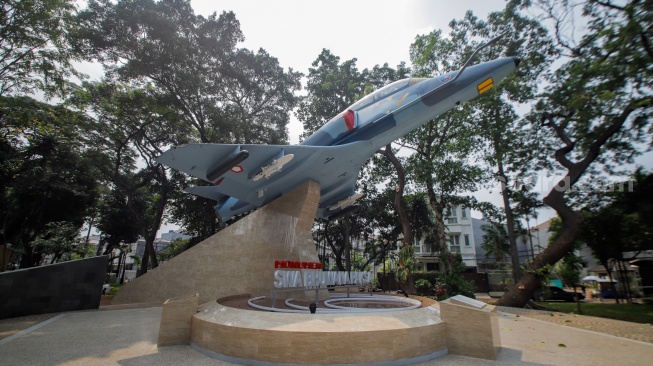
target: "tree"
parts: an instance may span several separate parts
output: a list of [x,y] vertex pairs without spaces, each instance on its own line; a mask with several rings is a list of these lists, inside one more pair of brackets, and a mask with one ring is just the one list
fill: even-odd
[[[448,251],[445,218],[446,214],[453,206],[460,205],[470,206],[472,201],[458,195],[465,191],[475,191],[478,184],[482,179],[482,170],[468,163],[467,158],[473,151],[473,128],[467,121],[473,110],[474,103],[467,103],[462,107],[451,111],[430,122],[402,139],[401,144],[415,151],[408,160],[411,173],[416,183],[424,187],[429,199],[429,203],[436,217],[435,224],[439,239],[437,247],[440,251],[440,257],[444,272],[449,272],[453,267],[454,256]],[[456,45],[456,41],[443,37],[441,29],[426,35],[418,36],[411,46],[411,59],[415,65],[416,76],[431,76],[453,71],[461,67],[465,60]]]
[[[165,147],[182,143],[186,141],[189,128],[177,118],[179,116],[167,105],[171,98],[166,94],[159,93],[155,88],[138,89],[119,83],[107,81],[98,83],[87,83],[69,100],[81,110],[96,118],[95,128],[93,137],[95,144],[103,150],[106,163],[105,176],[126,199],[126,209],[130,211],[131,215],[146,243],[146,249],[141,273],[146,273],[150,259],[153,267],[158,266],[153,243],[162,222],[169,196],[176,186],[171,182],[164,168],[155,162],[155,158],[160,155]],[[137,169],[137,160],[145,167]],[[110,224],[105,223],[105,227],[116,228]],[[118,245],[119,240],[112,245]]]
[[491,257],[501,266],[505,259],[506,255],[510,253],[510,243],[506,229],[504,225],[496,223],[492,223],[481,226],[481,230],[483,231],[483,241],[481,247],[486,251],[485,258]]
[[125,0],[114,3],[108,0],[92,0],[77,18],[82,25],[77,44],[87,55],[102,61],[109,73],[130,81],[146,81],[170,96],[171,105],[187,125],[195,129],[199,142],[233,143],[281,143],[286,142],[288,115],[298,101],[292,92],[299,90],[301,74],[280,68],[277,60],[261,49],[256,53],[235,46],[244,39],[234,12],[215,13],[206,18],[195,14],[188,0]]
[[165,262],[173,258],[187,250],[189,245],[189,240],[186,240],[179,238],[171,242],[167,248],[158,254],[158,258],[160,262]]
[[516,202],[515,213],[525,219],[526,223],[526,228],[522,228],[520,235],[525,243],[527,239],[530,245],[531,259],[534,259],[533,235],[531,233],[530,217],[531,218],[537,219],[537,210],[541,209],[544,205],[538,197],[538,194],[534,192],[528,192],[529,187],[532,182],[525,182],[518,178],[517,181],[518,186],[515,187],[516,191],[513,197]]
[[553,22],[558,47],[564,54],[566,61],[557,71],[528,119],[534,128],[544,128],[547,140],[551,142],[549,153],[563,169],[564,175],[542,201],[561,217],[562,226],[560,236],[529,264],[519,283],[499,300],[498,304],[506,306],[523,306],[539,284],[538,271],[555,263],[571,250],[584,222],[583,214],[568,203],[568,191],[597,166],[610,173],[615,171],[609,162],[619,161],[620,165],[629,161],[639,152],[638,143],[644,143],[651,124],[650,114],[653,110],[652,82],[653,78],[653,53],[650,47],[653,26],[649,3],[633,0],[616,5],[611,2],[590,0],[582,4],[582,21],[586,21],[589,29],[578,42],[563,32],[566,18],[580,21],[573,12],[578,4],[567,1],[558,6],[548,1],[532,2],[544,9],[544,16]]
[[75,2],[71,0],[1,0],[0,8],[0,96],[23,93],[28,94],[40,90],[44,91],[49,95],[63,92],[70,76],[79,75],[72,66],[71,61],[78,59],[67,39],[68,35],[75,32],[75,24],[74,20]]
[[[450,187],[458,188],[462,186],[471,191],[478,182],[490,180],[500,182],[513,266],[513,278],[518,279],[519,265],[513,214],[511,205],[512,195],[510,184],[511,176],[530,169],[530,161],[537,149],[532,143],[536,140],[518,123],[518,116],[510,102],[526,102],[535,92],[542,73],[550,62],[554,52],[543,28],[538,22],[519,16],[509,5],[505,10],[491,13],[486,21],[480,20],[468,11],[463,19],[451,21],[451,40],[441,38],[440,30],[418,38],[413,46],[412,58],[420,61],[421,69],[425,71],[448,72],[459,68],[482,43],[501,35],[501,39],[495,45],[483,50],[478,57],[485,61],[508,56],[519,57],[522,61],[518,70],[500,85],[491,89],[480,98],[458,110],[440,118],[439,139],[434,141],[440,145],[428,149],[441,152],[440,161],[448,154],[457,160],[460,169],[444,176],[462,177]],[[495,171],[490,175],[480,173],[486,169],[462,165],[462,160],[470,156],[485,163]],[[451,188],[441,184],[444,189],[441,200],[447,201],[446,195],[450,195]],[[442,142],[452,140],[456,141],[452,149]],[[452,120],[448,123],[444,122],[445,117]],[[437,56],[427,57],[428,52]],[[442,181],[442,175],[434,181]]]
[[136,242],[141,231],[137,221],[132,212],[127,208],[127,195],[122,189],[116,187],[112,191],[105,195],[99,207],[99,220],[97,224],[97,228],[101,233],[101,238],[96,255],[112,253],[115,248],[121,249],[121,244],[130,244]]
[[172,183],[178,186],[171,193],[168,212],[170,216],[168,222],[172,222],[177,224],[184,228],[185,233],[192,236],[191,245],[198,243],[211,236],[223,228],[219,226],[215,213],[216,202],[212,200],[186,193],[181,189],[191,185],[197,185],[200,183],[191,184],[194,181],[173,173],[172,178]]
[[[401,243],[397,257],[397,278],[406,284],[406,291],[412,293],[416,291],[412,274],[415,268],[414,248],[413,247],[415,235],[414,220],[411,221],[411,212],[404,197],[407,185],[407,174],[404,160],[397,155],[397,151],[393,149],[392,144],[388,144],[376,153],[385,157],[387,163],[391,164],[397,180],[391,179],[390,186],[394,186],[393,208],[401,230]],[[366,83],[365,92],[371,92],[374,88],[378,88],[408,76],[410,70],[402,62],[395,71],[386,64],[382,67],[376,66],[370,71],[364,70]],[[379,181],[384,180],[388,175],[377,176],[374,180]],[[373,159],[371,164],[383,166],[378,159]],[[387,171],[387,166],[380,169]],[[373,174],[379,170],[372,169]]]
[[300,103],[295,115],[302,123],[304,127],[304,132],[300,138],[304,139],[316,131],[332,118],[339,114],[361,97],[364,90],[364,76],[358,71],[355,58],[340,63],[340,58],[324,48],[309,70],[306,87],[307,95]]
[[[576,245],[575,249],[567,253],[557,265],[556,270],[560,278],[567,287],[572,287],[575,294],[577,286],[580,282],[580,275],[583,268],[583,259],[574,252],[581,246]],[[577,310],[578,314],[582,314],[582,311],[580,303],[580,299],[578,295],[576,295]]]
[[[111,79],[130,83],[132,88],[137,87],[148,93],[155,93],[165,98],[167,103],[161,105],[176,115],[180,129],[176,130],[176,142],[286,144],[289,114],[299,101],[293,92],[299,90],[301,74],[280,68],[277,60],[262,49],[255,52],[235,47],[244,39],[237,20],[231,11],[206,17],[195,15],[189,0],[125,0],[114,3],[107,0],[89,1],[88,6],[77,17],[81,24],[75,44],[87,57],[101,61]],[[178,204],[183,197],[171,193],[173,188],[183,188],[191,181],[175,178],[176,183],[160,181],[162,187],[172,185],[162,197],[175,197]],[[187,221],[196,215],[183,209],[194,209],[193,204],[179,204],[175,212],[176,220]],[[226,225],[217,217],[218,223],[203,227],[221,229]],[[195,200],[187,195],[186,200]]]
[[68,260],[72,259],[72,253],[81,249],[79,233],[80,227],[68,222],[51,222],[46,225],[44,232],[38,236],[32,243],[30,243],[35,253],[39,253],[39,257],[46,255],[52,255],[50,264],[56,263],[63,259],[64,254],[68,254]]
[[25,268],[40,264],[42,253],[34,251],[32,243],[38,236],[44,235],[49,223],[66,221],[80,229],[89,210],[95,203],[97,197],[98,171],[95,159],[97,155],[89,145],[85,133],[91,124],[86,116],[62,106],[53,106],[25,97],[8,98],[0,97],[0,188],[0,223],[0,242],[4,245],[10,244],[15,248],[22,250],[21,267]]
[[[623,272],[620,263],[634,259],[642,252],[653,248],[653,242],[650,230],[650,214],[652,201],[650,192],[653,174],[645,174],[641,169],[637,169],[632,178],[632,186],[628,189],[628,183],[617,184],[624,189],[613,192],[602,192],[598,193],[608,202],[603,206],[597,207],[586,207],[583,211],[584,219],[579,237],[591,249],[594,256],[606,269],[610,278],[614,278],[612,271],[615,266]],[[619,279],[623,284],[626,278],[625,273],[620,273]],[[628,296],[630,291],[628,284],[622,287]],[[633,253],[632,258],[624,257],[625,252]]]

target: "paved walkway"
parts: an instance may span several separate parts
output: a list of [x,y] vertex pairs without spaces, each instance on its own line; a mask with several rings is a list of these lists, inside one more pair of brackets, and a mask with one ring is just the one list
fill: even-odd
[[59,314],[41,314],[39,315],[35,315],[5,319],[0,320],[0,340],[6,338],[22,331],[52,318]]
[[649,324],[643,324],[596,317],[568,314],[556,312],[514,308],[502,307],[498,307],[498,311],[539,320],[564,326],[593,331],[644,342],[653,343],[653,325]]
[[[3,337],[0,341],[0,364],[7,365],[231,365],[224,362],[209,358],[187,346],[157,347],[156,342],[162,307],[151,307],[124,309],[106,307],[104,311],[89,311],[42,315],[0,320],[0,327]],[[633,323],[612,321],[581,316],[558,317],[547,312],[500,308],[499,324],[502,349],[496,362],[451,355],[420,364],[425,366],[440,365],[636,365],[647,364],[653,357],[653,344],[612,335],[612,328],[619,328],[624,335],[638,333],[642,326]],[[650,327],[644,327],[644,333],[652,333]]]

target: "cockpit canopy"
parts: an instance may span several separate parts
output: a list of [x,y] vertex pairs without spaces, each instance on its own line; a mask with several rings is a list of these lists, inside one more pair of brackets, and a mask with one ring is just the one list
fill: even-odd
[[353,104],[343,112],[339,114],[324,125],[300,144],[304,145],[325,146],[332,145],[359,127],[357,112],[376,102],[384,99],[410,86],[414,85],[428,79],[426,78],[408,78],[394,82],[379,89]]
[[368,105],[394,94],[403,89],[416,84],[423,81],[428,80],[428,78],[407,78],[405,79],[399,80],[385,86],[368,95],[362,99],[355,103],[351,105],[348,109],[356,111],[363,108]]

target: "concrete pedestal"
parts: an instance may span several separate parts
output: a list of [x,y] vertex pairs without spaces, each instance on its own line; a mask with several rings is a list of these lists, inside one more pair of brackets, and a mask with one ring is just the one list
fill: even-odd
[[185,345],[189,343],[191,331],[191,324],[192,316],[197,313],[198,301],[199,294],[188,296],[180,297],[167,300],[163,305],[158,337],[157,346]]
[[311,230],[320,198],[320,187],[317,183],[309,181],[200,243],[122,287],[113,300],[113,304],[158,302],[163,303],[167,299],[195,293],[199,293],[199,303],[214,301],[219,298],[236,294],[249,293],[253,296],[269,296],[273,284],[275,260],[286,260],[312,262],[319,262],[311,234]]
[[450,354],[487,359],[496,360],[501,346],[496,307],[461,295],[457,295],[444,301],[440,302],[440,317],[447,325],[447,347]]

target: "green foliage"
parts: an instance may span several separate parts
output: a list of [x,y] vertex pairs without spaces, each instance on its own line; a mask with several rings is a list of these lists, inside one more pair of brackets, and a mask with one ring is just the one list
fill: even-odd
[[651,195],[651,188],[653,184],[653,174],[638,169],[634,174],[631,181],[632,185],[632,191],[628,188],[628,184],[624,184],[624,191],[604,192],[599,193],[598,201],[603,201],[602,205],[594,206],[590,204],[584,212],[584,219],[579,239],[586,243],[594,255],[606,268],[611,267],[607,264],[611,259],[622,260],[623,252],[631,251],[637,253],[647,250],[653,249],[653,237],[650,230],[652,219],[653,195]]
[[67,258],[63,257],[66,255],[68,260],[72,259],[72,254],[84,249],[79,236],[79,227],[69,222],[51,222],[46,225],[44,232],[35,238],[30,244],[34,251],[42,255],[52,255],[51,264]]
[[486,259],[492,257],[500,265],[502,264],[505,258],[510,252],[510,245],[507,232],[504,225],[497,223],[492,223],[481,226],[481,230],[483,231],[483,241],[480,247],[486,251],[485,255]]
[[[617,7],[601,2],[588,0],[583,7],[583,21],[590,27],[579,40],[556,32],[558,47],[569,56],[568,61],[557,70],[535,111],[542,119],[543,125],[549,127],[548,136],[565,143],[566,148],[555,158],[567,169],[573,164],[586,166],[591,171],[589,164],[598,165],[610,174],[616,172],[626,163],[631,163],[633,157],[641,151],[640,144],[650,144],[650,115],[653,104],[652,95],[653,71],[650,67],[653,57],[650,47],[651,37],[650,30],[653,23],[647,2],[627,1]],[[552,6],[549,1],[536,1],[538,5],[553,11],[552,19],[564,27],[568,26],[564,18],[578,20],[565,8]],[[574,184],[580,177],[572,173],[570,184]],[[557,148],[552,145],[551,152]]]
[[[576,286],[580,284],[580,276],[583,269],[583,260],[581,256],[576,255],[575,251],[570,251],[565,255],[561,261],[557,263],[555,272],[558,276],[564,283],[565,287],[569,287],[576,288]],[[578,249],[579,247],[574,248]]]
[[[286,144],[289,114],[299,100],[293,93],[300,88],[300,74],[280,67],[277,59],[261,49],[256,52],[236,47],[244,38],[233,12],[205,16],[196,15],[188,1],[164,0],[125,0],[116,2],[105,0],[92,1],[76,16],[80,26],[73,38],[74,46],[90,59],[100,61],[107,71],[106,80],[101,83],[89,83],[77,92],[71,103],[98,116],[97,143],[105,148],[108,168],[105,172],[112,183],[126,195],[129,210],[137,221],[150,253],[152,240],[167,211],[171,214],[171,221],[186,227],[199,238],[206,238],[225,226],[215,216],[212,207],[215,203],[183,193],[183,188],[198,183],[174,171],[171,175],[153,159],[168,147],[193,142]],[[134,163],[144,159],[146,167],[137,167]],[[174,209],[168,211],[169,202],[173,202]],[[148,267],[148,259],[144,258],[143,266]],[[152,256],[153,266],[157,259]]]
[[452,262],[451,271],[442,275],[439,279],[438,283],[436,283],[436,295],[437,293],[437,287],[443,287],[447,292],[442,296],[438,296],[438,300],[442,300],[460,294],[474,299],[475,286],[473,282],[465,279],[461,274],[465,272],[466,266],[460,254],[456,253]]
[[[115,189],[108,194],[104,196],[98,210],[99,220],[96,226],[101,233],[101,244],[106,244],[104,254],[110,253],[114,248],[118,248],[123,244],[128,244],[136,242],[141,232],[138,222],[133,213],[127,206],[127,197],[124,192],[119,189]],[[102,249],[100,244],[98,250]]]
[[[583,303],[583,315],[604,318],[619,320],[644,324],[653,324],[653,306],[642,304],[621,304],[599,303]],[[548,302],[544,303],[537,303],[543,306],[564,313],[577,313],[577,307],[575,303],[553,302]]]
[[75,31],[74,13],[76,2],[71,0],[0,0],[0,7],[0,84],[0,96],[14,95],[22,93],[28,94],[41,89],[51,96],[63,92],[70,76],[78,75],[70,62],[77,58],[67,41],[67,36]]
[[78,16],[81,26],[75,44],[91,58],[98,59],[108,68],[110,75],[135,82],[146,80],[170,97],[170,107],[177,111],[181,120],[196,131],[196,137],[200,142],[283,143],[287,138],[286,126],[289,120],[289,111],[293,109],[298,101],[292,92],[299,90],[301,74],[292,71],[284,72],[277,60],[262,49],[255,53],[235,46],[244,39],[234,12],[225,12],[205,17],[195,14],[189,2],[172,0],[123,0],[114,3],[108,0],[92,0]]
[[415,286],[419,294],[429,295],[432,290],[433,286],[431,282],[426,279],[422,278],[417,278],[419,279],[415,279]]
[[309,69],[306,87],[308,94],[301,102],[295,116],[304,124],[304,132],[301,139],[309,136],[332,118],[362,97],[392,82],[408,76],[409,71],[402,62],[396,69],[389,67],[387,63],[382,66],[376,65],[371,70],[367,69],[359,71],[356,65],[357,58],[340,62],[340,57],[334,55],[327,49],[323,49]]
[[402,245],[397,253],[396,263],[397,265],[395,273],[396,273],[397,279],[400,283],[406,283],[411,276],[415,269],[415,265],[414,248],[412,245]]
[[304,132],[301,138],[306,138],[322,126],[331,118],[344,111],[346,107],[355,102],[363,93],[364,81],[363,77],[356,67],[356,58],[340,63],[340,57],[333,55],[328,49],[323,49],[321,53],[313,63],[309,71],[306,89],[308,93],[307,97],[302,100],[296,113],[297,118],[304,124]]
[[97,165],[95,159],[97,153],[87,146],[86,131],[90,124],[86,116],[63,107],[45,104],[26,97],[8,98],[0,97],[0,201],[0,242],[4,244],[11,243],[13,247],[23,250],[21,266],[25,268],[40,263],[41,253],[33,253],[32,242],[40,235],[44,235],[48,224],[55,222],[68,222],[79,229],[96,200],[98,183]]
[[433,296],[435,293],[435,285],[441,283],[440,278],[443,273],[434,271],[428,272],[424,272],[419,271],[411,273],[415,283],[415,287],[418,293],[427,296]]
[[158,253],[157,254],[160,262],[164,262],[169,260],[180,254],[188,249],[189,240],[177,239],[172,241],[169,245],[165,250]]

